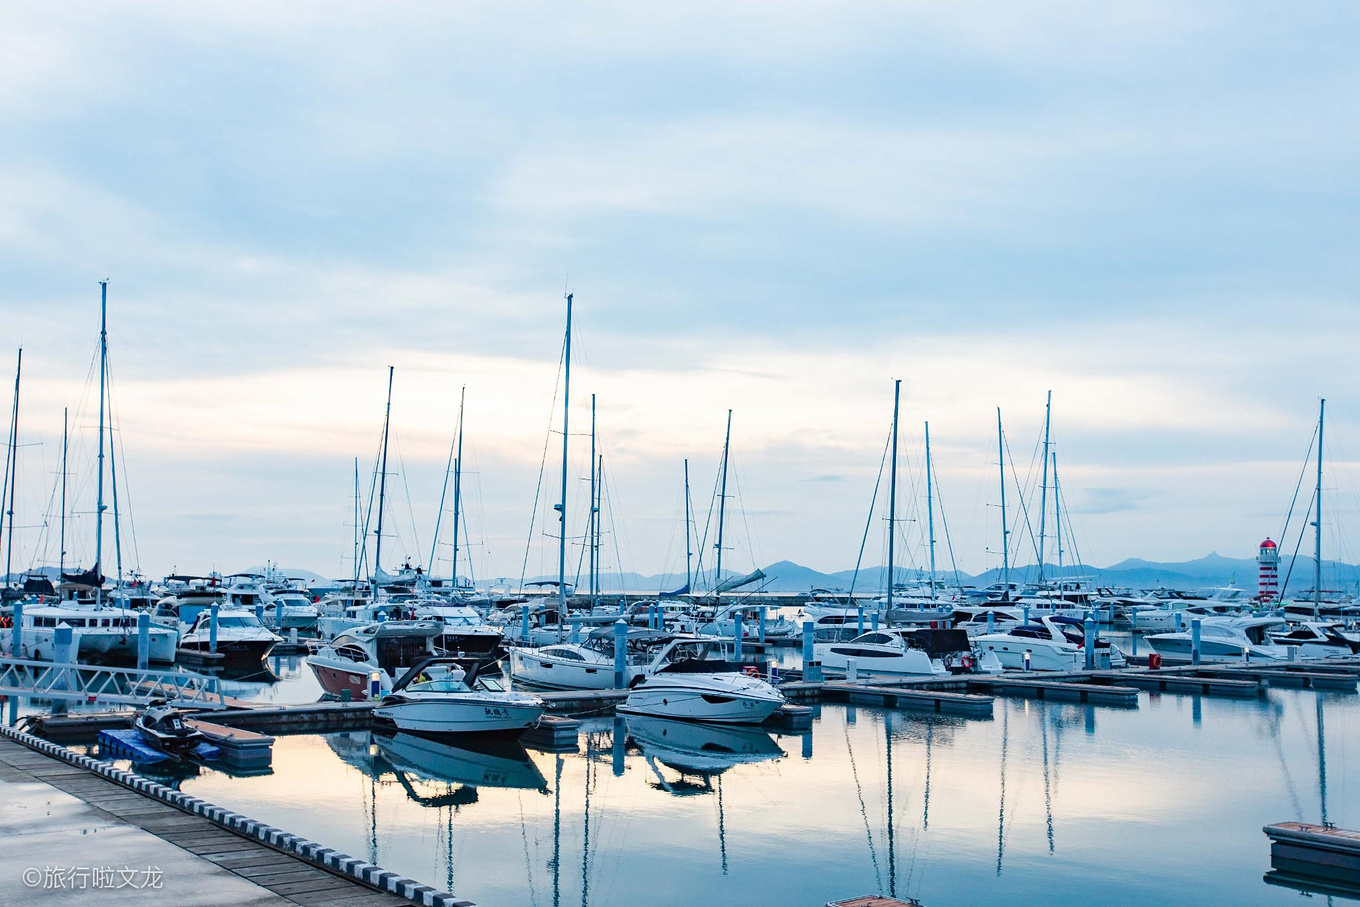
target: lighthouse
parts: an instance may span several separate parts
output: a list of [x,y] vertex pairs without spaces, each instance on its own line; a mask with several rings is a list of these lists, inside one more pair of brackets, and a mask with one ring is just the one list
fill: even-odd
[[1279,557],[1277,545],[1268,537],[1259,545],[1258,562],[1259,574],[1258,599],[1265,603],[1278,601],[1278,569]]

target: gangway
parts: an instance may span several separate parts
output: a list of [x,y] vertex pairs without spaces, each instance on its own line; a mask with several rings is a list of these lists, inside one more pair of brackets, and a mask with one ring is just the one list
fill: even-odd
[[227,705],[215,678],[187,671],[170,671],[51,662],[0,657],[0,696],[27,697],[50,700],[129,705],[145,705],[154,700],[166,700],[178,707],[209,709],[226,709]]

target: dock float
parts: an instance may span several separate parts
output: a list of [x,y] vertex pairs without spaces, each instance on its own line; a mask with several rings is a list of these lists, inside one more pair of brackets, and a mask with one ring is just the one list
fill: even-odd
[[[164,873],[167,892],[180,874],[220,885],[231,879],[229,903],[250,898],[250,903],[263,903],[272,895],[277,903],[320,907],[342,903],[347,907],[401,907],[415,903],[427,907],[473,907],[472,903],[340,852],[167,787],[14,728],[0,726],[0,781],[38,781],[82,801],[102,823],[124,829],[120,839],[152,856],[153,866],[167,853],[178,854],[175,870]],[[69,858],[74,866],[88,860],[88,853],[59,853],[63,838],[47,844],[46,862]],[[13,859],[23,840],[6,841],[6,854]]]
[[244,729],[225,726],[198,718],[185,718],[185,724],[201,732],[208,742],[219,750],[221,761],[235,768],[248,770],[268,768],[272,762],[272,747],[275,741],[274,737]]
[[1360,831],[1341,829],[1330,824],[1322,825],[1290,821],[1264,826],[1263,831],[1271,842],[1271,864],[1273,869],[1292,875],[1326,880],[1354,886],[1360,885]]
[[1139,688],[1132,686],[1044,680],[1030,675],[1019,677],[991,677],[969,676],[967,686],[969,691],[989,692],[994,695],[1086,703],[1096,705],[1130,708],[1138,708]]
[[925,711],[979,718],[992,718],[994,697],[975,694],[928,689],[898,688],[843,682],[827,682],[822,685],[821,693],[823,700],[839,701],[857,705],[876,706],[886,708]]
[[[143,740],[140,733],[133,729],[106,729],[99,732],[98,743],[101,754],[119,758],[126,758],[134,763],[145,764],[154,764],[166,761],[174,757],[153,747]],[[200,742],[191,753],[195,757],[209,762],[220,758],[221,750],[209,743]]]
[[1197,676],[1224,677],[1238,679],[1251,679],[1273,686],[1347,692],[1356,692],[1360,682],[1360,676],[1346,671],[1327,671],[1289,670],[1275,667],[1263,668],[1252,668],[1231,666],[1223,667],[1208,667],[1200,666],[1192,672]]
[[1125,670],[1121,671],[1096,671],[1089,674],[1094,679],[1103,679],[1107,682],[1136,687],[1146,691],[1249,699],[1261,696],[1262,684],[1257,681],[1205,676],[1166,670]]

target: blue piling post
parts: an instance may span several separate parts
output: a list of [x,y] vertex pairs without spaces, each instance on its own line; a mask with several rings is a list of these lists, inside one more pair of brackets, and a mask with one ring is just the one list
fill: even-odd
[[210,607],[209,630],[209,650],[212,654],[217,652],[219,621],[220,605],[215,602]]
[[[254,611],[257,622],[263,625],[264,611],[264,606],[261,602],[255,605]],[[282,626],[281,618],[277,618],[276,629],[281,630]],[[281,614],[281,605],[276,612],[276,614]]]
[[[25,657],[22,648],[23,600],[16,600],[13,607],[12,619],[13,623],[11,635],[11,657],[21,659]],[[16,698],[13,702],[17,702]]]
[[1027,625],[1030,621],[1030,609],[1028,605],[1023,605],[1023,624]]
[[1093,612],[1088,612],[1083,624],[1084,635],[1085,661],[1085,669],[1089,671],[1095,669],[1095,661],[1096,623]]
[[862,605],[856,605],[857,617],[857,635],[861,635],[865,632],[864,625],[864,609]]
[[580,618],[574,617],[569,619],[572,628],[571,637],[571,643],[579,643],[581,626]]
[[987,634],[992,634],[995,630],[995,611],[990,609],[986,613]]
[[[284,625],[283,610],[283,604],[281,599],[276,599],[275,604],[275,611],[276,629],[281,633]],[[261,610],[263,607],[261,604]]]
[[663,623],[661,612],[660,604],[653,604],[652,609],[652,618],[651,625],[653,629],[662,629]]
[[876,610],[871,613],[871,630],[876,631],[879,629],[879,620],[880,616],[879,612]]
[[811,682],[821,681],[822,676],[820,663],[816,661],[814,644],[815,624],[812,620],[803,621],[803,680]]
[[739,663],[743,657],[743,622],[741,610],[736,610],[733,614],[734,640],[734,661]]
[[521,638],[523,642],[528,643],[530,636],[530,606],[524,603],[521,607]]
[[70,669],[66,666],[75,662],[74,653],[75,647],[73,629],[64,623],[55,628],[54,638],[53,669],[61,671],[56,688],[60,690],[70,690]]
[[1136,657],[1138,653],[1138,627],[1137,620],[1138,610],[1132,607],[1129,612],[1131,627],[1131,654]]
[[1191,620],[1191,652],[1192,664],[1198,666],[1201,662],[1201,642],[1202,618],[1196,617]]
[[759,605],[758,640],[763,647],[766,641],[767,613],[767,605]]
[[626,639],[629,625],[621,619],[614,622],[614,689],[622,689],[627,686],[626,671]]
[[1175,626],[1176,632],[1182,632],[1184,628],[1183,623],[1183,612],[1177,611],[1174,616],[1175,618]]
[[149,664],[150,626],[150,616],[147,612],[143,611],[137,614],[137,666],[139,670],[146,670]]

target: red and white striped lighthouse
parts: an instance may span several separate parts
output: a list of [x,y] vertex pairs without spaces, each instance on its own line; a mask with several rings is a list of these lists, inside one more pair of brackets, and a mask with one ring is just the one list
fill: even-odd
[[1279,556],[1277,546],[1269,537],[1259,545],[1258,562],[1259,573],[1258,588],[1258,599],[1263,602],[1274,602],[1278,600],[1278,570]]

